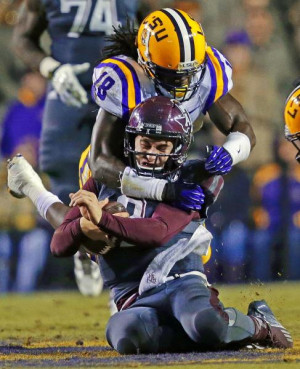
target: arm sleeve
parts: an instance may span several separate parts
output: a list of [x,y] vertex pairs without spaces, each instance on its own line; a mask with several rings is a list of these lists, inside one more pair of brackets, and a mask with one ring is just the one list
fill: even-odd
[[[198,214],[194,212],[189,213],[162,203],[157,206],[157,207],[151,218],[124,218],[115,216],[104,211],[98,225],[99,229],[122,240],[144,247],[157,247],[162,245],[169,241],[173,236],[185,228],[194,217],[198,217]],[[70,256],[76,253],[76,252],[87,237],[82,232],[80,226],[80,219],[81,215],[78,206],[70,210],[66,215],[64,220],[60,227],[54,233],[51,243],[51,252],[56,256]],[[84,189],[93,192],[97,194],[96,182],[92,178],[85,184]]]
[[157,207],[151,218],[123,218],[112,215],[104,211],[98,226],[101,230],[111,235],[131,243],[147,248],[158,247],[166,243],[175,235],[185,228],[185,227],[194,217],[199,216],[194,212],[188,213],[179,209],[170,206],[162,203],[157,206]]
[[[66,215],[62,223],[56,230],[53,235],[50,246],[51,251],[54,256],[61,257],[65,257],[73,255],[77,252],[80,246],[84,241],[87,237],[83,233],[80,226],[80,221],[81,215],[80,211],[78,207],[72,207]],[[83,188],[88,191],[93,192],[97,195],[97,190],[95,181],[91,177],[86,183]]]

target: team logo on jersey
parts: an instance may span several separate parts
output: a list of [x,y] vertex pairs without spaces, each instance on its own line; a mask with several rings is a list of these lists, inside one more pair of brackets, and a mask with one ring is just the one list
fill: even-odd
[[147,273],[147,275],[146,282],[150,284],[154,284],[154,286],[157,282],[157,280],[155,274],[156,273],[151,272],[149,273]]

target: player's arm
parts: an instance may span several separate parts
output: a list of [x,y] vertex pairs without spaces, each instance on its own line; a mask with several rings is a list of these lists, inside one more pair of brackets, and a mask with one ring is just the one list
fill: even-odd
[[20,12],[18,22],[14,28],[12,42],[13,48],[18,57],[28,66],[33,70],[39,70],[41,61],[46,57],[46,54],[40,46],[40,37],[47,27],[47,22],[46,15],[40,0],[25,0]]
[[208,111],[209,115],[211,119],[220,131],[227,136],[232,132],[240,132],[247,136],[251,145],[251,149],[255,146],[256,140],[254,132],[249,122],[245,112],[241,105],[231,94],[227,93],[227,94],[215,102]]
[[94,179],[112,188],[117,188],[121,186],[120,178],[126,166],[124,162],[124,123],[116,116],[102,109],[100,109],[95,123],[93,129],[91,140],[91,146],[89,160],[89,166]]
[[[179,232],[195,217],[199,217],[197,213],[193,212],[189,213],[164,204],[159,204],[151,218],[124,218],[114,216],[102,210],[96,195],[97,193],[94,179],[89,179],[85,186],[85,190],[81,190],[71,196],[71,204],[72,208],[66,215],[64,220],[53,235],[50,248],[52,253],[56,256],[69,256],[74,254],[85,241],[87,237],[91,238],[89,232],[94,230],[96,225],[99,232],[103,232],[134,244],[141,245],[144,247],[156,247],[161,245],[168,241],[174,235]],[[85,208],[84,213],[81,209]]]
[[79,107],[88,102],[87,94],[85,90],[80,84],[76,75],[86,72],[90,67],[90,63],[77,64],[73,65],[69,64],[61,64],[61,62],[46,54],[40,45],[40,38],[43,32],[47,29],[48,23],[43,5],[41,0],[26,0],[24,6],[22,7],[18,22],[14,29],[13,36],[13,48],[20,59],[33,70],[38,70],[46,79],[52,79],[52,83],[53,87],[59,96],[62,102],[68,105]]
[[210,118],[221,132],[227,136],[226,142],[224,143],[223,147],[214,146],[207,160],[206,168],[210,173],[221,174],[226,174],[231,168],[235,164],[247,159],[253,147],[255,146],[256,140],[254,132],[242,107],[237,100],[233,98],[230,94],[226,94],[212,105],[208,111]]

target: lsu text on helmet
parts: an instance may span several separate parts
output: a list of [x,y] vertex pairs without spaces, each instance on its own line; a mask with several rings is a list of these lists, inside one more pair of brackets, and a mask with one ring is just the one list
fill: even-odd
[[160,93],[168,97],[177,99],[179,101],[188,100],[196,91],[204,74],[206,54],[206,43],[204,33],[200,24],[193,19],[185,12],[179,9],[165,8],[160,10],[152,12],[144,19],[139,28],[137,37],[138,61],[148,75],[154,82]]
[[285,104],[284,114],[285,128],[285,135],[288,140],[291,141],[298,151],[296,155],[296,159],[300,164],[300,82],[288,97]]
[[[192,140],[192,123],[188,113],[181,105],[178,101],[162,96],[156,96],[148,99],[141,103],[133,110],[128,123],[125,129],[124,151],[129,160],[131,167],[136,169],[138,175],[151,176],[161,178],[169,177],[174,178],[178,170],[186,160],[187,156],[187,152]],[[138,136],[146,136],[158,141],[161,140],[171,141],[173,145],[172,151],[168,154],[154,153],[149,154],[155,158],[153,167],[149,168],[142,167],[138,164],[137,155],[145,155],[145,152],[137,151],[135,147],[135,138]],[[156,165],[160,157],[168,157],[163,167],[158,168]]]

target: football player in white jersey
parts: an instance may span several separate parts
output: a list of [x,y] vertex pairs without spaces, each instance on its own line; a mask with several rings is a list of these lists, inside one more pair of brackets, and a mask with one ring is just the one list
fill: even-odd
[[[95,67],[93,77],[92,96],[100,108],[93,131],[88,161],[92,176],[111,187],[121,187],[124,194],[139,198],[143,197],[159,200],[164,200],[166,180],[154,178],[140,179],[134,171],[124,164],[122,152],[124,128],[134,107],[142,101],[152,96],[161,95],[174,98],[181,102],[190,115],[192,122],[208,113],[211,120],[227,138],[222,147],[213,146],[207,156],[206,171],[216,174],[226,174],[234,164],[247,159],[255,143],[255,135],[242,107],[228,92],[232,87],[232,67],[225,57],[216,49],[207,45],[202,27],[186,13],[178,9],[166,8],[150,13],[144,20],[137,31],[132,27],[115,29],[115,34],[109,38],[112,44],[107,50],[107,58],[103,60]],[[194,133],[199,127],[194,127]]]

